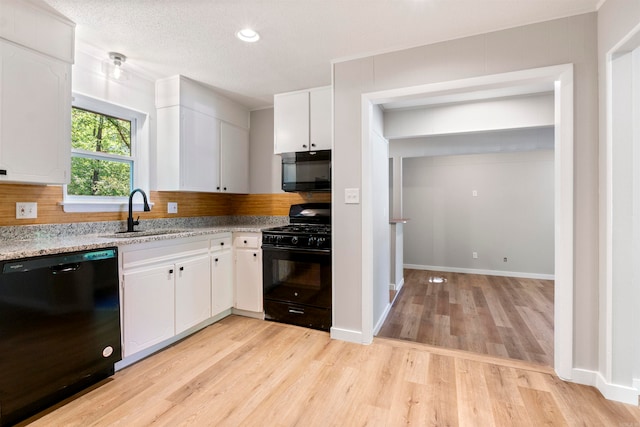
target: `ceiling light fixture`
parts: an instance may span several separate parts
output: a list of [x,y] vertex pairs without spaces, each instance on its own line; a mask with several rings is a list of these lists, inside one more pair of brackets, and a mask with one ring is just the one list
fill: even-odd
[[256,42],[260,39],[260,35],[254,30],[248,28],[240,30],[236,34],[236,35],[240,40],[251,43]]
[[128,73],[124,70],[122,68],[123,63],[126,62],[126,56],[120,53],[116,52],[109,52],[110,61],[105,60],[103,63],[103,71],[109,78],[117,80],[128,80]]

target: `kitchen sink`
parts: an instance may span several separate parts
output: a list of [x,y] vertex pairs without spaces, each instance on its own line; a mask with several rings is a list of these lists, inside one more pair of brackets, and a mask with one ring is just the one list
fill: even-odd
[[183,229],[153,229],[149,230],[138,230],[131,232],[125,232],[127,231],[113,233],[103,237],[113,238],[111,237],[120,238],[125,238],[146,237],[157,236],[161,235],[174,234],[189,232],[191,230]]

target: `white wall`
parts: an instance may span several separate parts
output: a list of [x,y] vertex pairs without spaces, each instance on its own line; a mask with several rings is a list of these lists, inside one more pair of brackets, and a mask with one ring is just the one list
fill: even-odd
[[[414,267],[450,271],[482,272],[488,274],[508,274],[523,277],[552,276],[554,272],[554,152],[549,150],[523,153],[486,154],[409,158],[403,161],[403,182],[404,216],[411,219],[405,226],[404,262]],[[478,259],[472,257],[472,252],[477,252]]]
[[390,157],[404,157],[439,156],[461,154],[490,153],[549,150],[554,149],[554,127],[545,127],[543,128],[533,128],[444,135],[427,136],[423,137],[400,139],[394,139],[390,141]]
[[78,93],[119,105],[146,114],[147,120],[143,127],[142,135],[138,135],[139,150],[138,155],[144,161],[139,163],[139,176],[136,183],[141,187],[154,189],[155,185],[155,172],[156,119],[155,96],[155,82],[136,72],[125,64],[125,68],[129,73],[129,80],[117,81],[108,79],[102,71],[102,61],[108,59],[107,52],[98,51],[89,46],[76,42],[75,63],[72,68],[72,91]]
[[526,96],[492,99],[486,100],[399,110],[386,110],[384,116],[384,137],[392,139],[431,135],[440,135],[467,132],[479,132],[506,129],[554,126],[554,94],[545,93]]
[[274,154],[274,108],[250,111],[250,193],[258,194],[281,193],[281,157]]
[[[342,195],[345,188],[361,188],[361,181],[362,95],[371,92],[481,76],[566,63],[574,63],[575,173],[575,266],[575,291],[574,338],[574,365],[594,369],[598,363],[598,343],[593,331],[598,329],[598,267],[598,152],[596,26],[596,13],[576,16],[364,58],[334,64],[334,177],[333,194]],[[345,205],[337,195],[334,205],[334,282],[335,286],[334,327],[336,331],[354,336],[363,331],[362,290],[363,285],[362,258],[362,213],[359,205]]]

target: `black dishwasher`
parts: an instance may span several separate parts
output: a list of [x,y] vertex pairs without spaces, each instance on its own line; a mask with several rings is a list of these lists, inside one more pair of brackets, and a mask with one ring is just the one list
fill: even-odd
[[27,258],[0,262],[0,426],[11,425],[113,374],[115,362],[121,360],[121,348],[117,248],[104,248],[95,250]]

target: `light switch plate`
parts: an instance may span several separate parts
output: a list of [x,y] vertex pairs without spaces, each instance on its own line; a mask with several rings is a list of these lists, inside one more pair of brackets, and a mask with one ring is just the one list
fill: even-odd
[[37,202],[16,202],[16,219],[33,219],[37,218]]
[[358,204],[360,203],[359,194],[359,188],[346,188],[345,191],[345,204]]
[[174,214],[178,213],[178,206],[177,202],[168,202],[167,207],[167,212],[170,214]]

